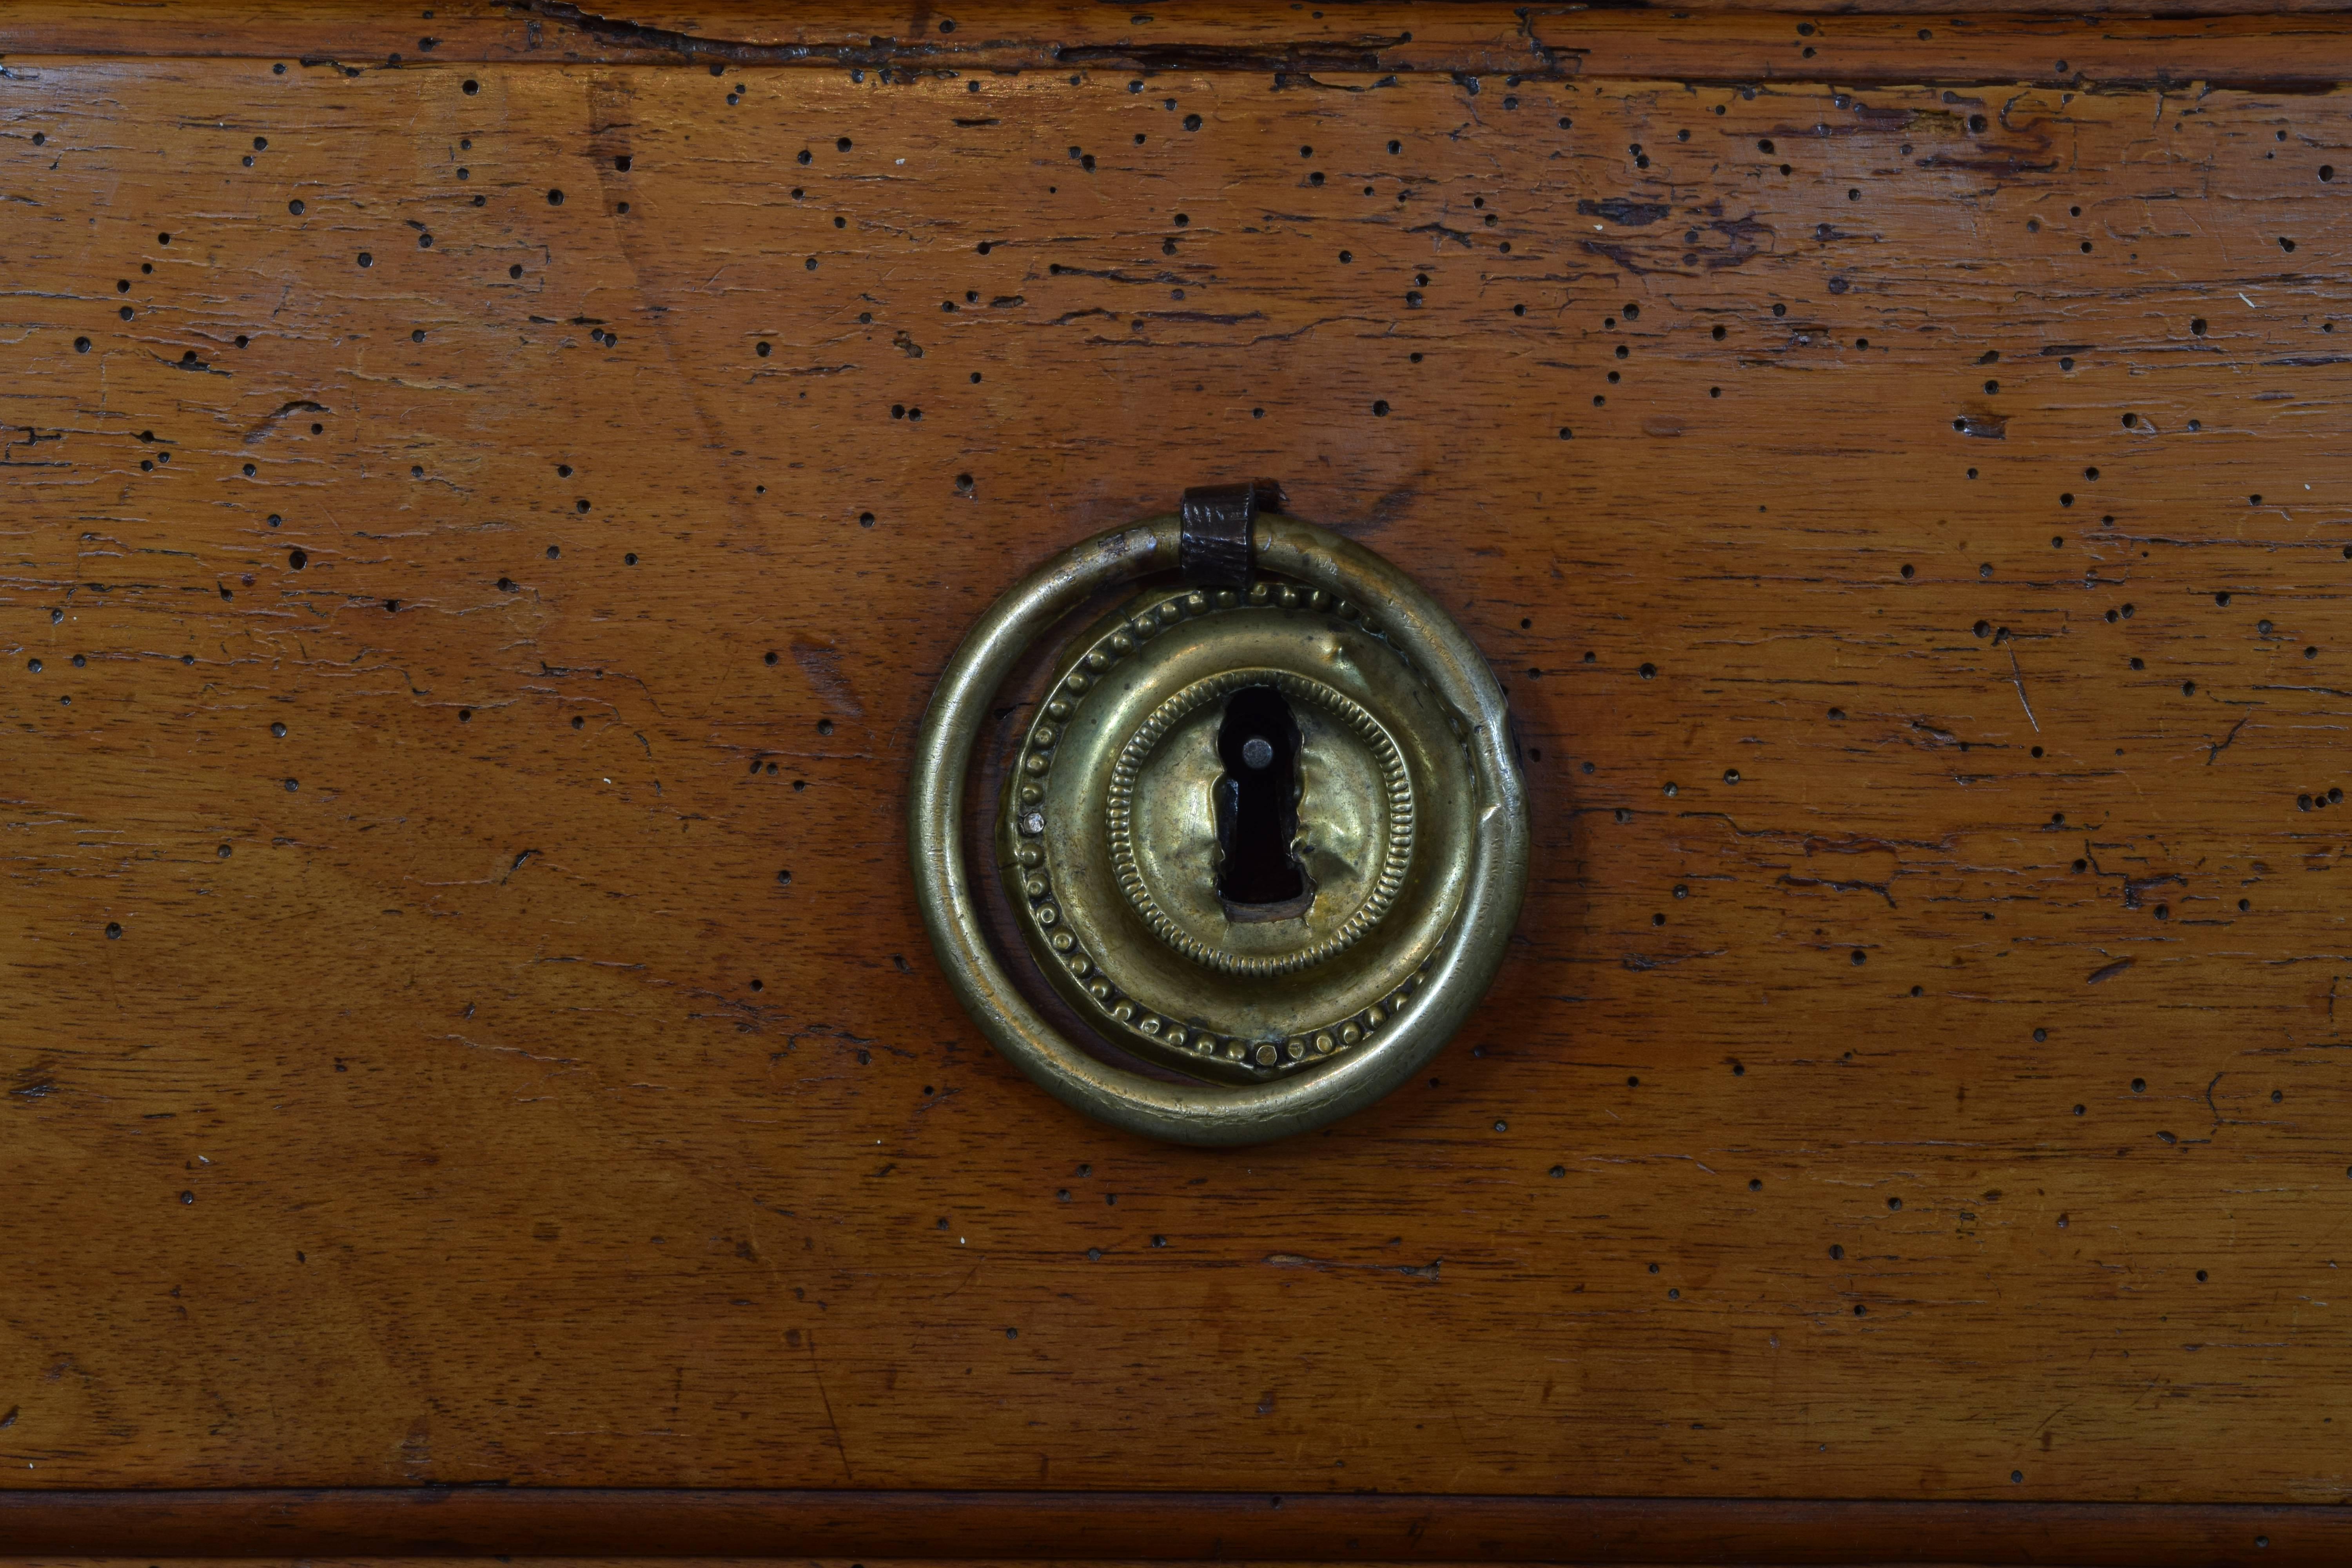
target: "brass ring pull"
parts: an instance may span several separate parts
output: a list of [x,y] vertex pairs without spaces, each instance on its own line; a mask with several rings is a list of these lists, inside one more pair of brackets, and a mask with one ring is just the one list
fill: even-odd
[[[1382,556],[1328,531],[1279,513],[1258,512],[1250,531],[1256,578],[1244,586],[1195,584],[1145,597],[1081,641],[1048,690],[1010,781],[998,852],[1040,967],[1111,1044],[1202,1080],[1174,1082],[1115,1067],[1064,1038],[1013,983],[987,940],[960,831],[970,762],[993,697],[1029,646],[1098,590],[1178,567],[1181,523],[1174,515],[1102,533],[1074,547],[1012,588],[982,617],[950,659],[917,739],[909,809],[911,866],[924,921],[950,985],[993,1045],[1036,1083],[1074,1109],[1139,1133],[1196,1146],[1258,1143],[1322,1126],[1372,1103],[1418,1073],[1474,1010],[1499,968],[1528,882],[1528,826],[1501,690],[1481,654],[1437,605]],[[1193,919],[1141,884],[1215,851],[1138,867],[1136,814],[1198,825],[1220,694],[1251,682],[1296,694],[1326,795],[1350,790],[1344,823],[1297,837],[1324,882],[1255,928],[1199,887],[1188,895],[1210,912]],[[1137,791],[1137,767],[1170,747],[1194,767],[1154,794]],[[1225,929],[1276,957],[1212,955],[1200,949]],[[1249,766],[1263,767],[1268,749],[1254,739]]]

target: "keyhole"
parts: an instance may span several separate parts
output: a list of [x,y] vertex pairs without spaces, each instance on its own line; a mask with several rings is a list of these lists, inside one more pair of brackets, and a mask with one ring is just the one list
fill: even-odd
[[1218,751],[1225,771],[1215,787],[1216,826],[1222,851],[1217,892],[1237,919],[1283,919],[1301,911],[1286,907],[1270,910],[1265,906],[1295,906],[1307,891],[1305,877],[1291,847],[1297,834],[1299,733],[1289,706],[1276,689],[1260,686],[1242,689],[1229,698],[1218,736]]

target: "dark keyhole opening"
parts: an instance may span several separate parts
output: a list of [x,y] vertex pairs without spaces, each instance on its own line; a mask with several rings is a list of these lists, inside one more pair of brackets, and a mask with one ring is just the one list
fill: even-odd
[[[1217,833],[1222,852],[1217,891],[1228,906],[1295,905],[1307,890],[1304,875],[1291,847],[1297,833],[1299,731],[1287,701],[1272,687],[1248,687],[1229,697],[1218,736],[1218,752],[1225,770],[1215,791]],[[1237,918],[1249,918],[1251,911],[1235,910]]]

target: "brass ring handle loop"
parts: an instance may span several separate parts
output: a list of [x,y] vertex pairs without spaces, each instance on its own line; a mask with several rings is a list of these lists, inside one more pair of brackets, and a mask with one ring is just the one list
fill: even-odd
[[1032,642],[1099,589],[1178,565],[1181,521],[1173,515],[1101,533],[1072,548],[1009,590],[979,621],[950,658],[918,734],[908,813],[911,866],[923,920],[950,988],[992,1044],[1038,1085],[1076,1110],[1143,1135],[1192,1145],[1227,1146],[1264,1142],[1328,1124],[1370,1104],[1416,1075],[1463,1024],[1498,972],[1528,880],[1528,835],[1524,792],[1512,759],[1505,698],[1484,658],[1436,603],[1381,556],[1332,532],[1280,514],[1261,512],[1255,521],[1257,567],[1359,605],[1462,721],[1475,792],[1470,866],[1458,912],[1433,953],[1411,1006],[1374,1039],[1306,1075],[1243,1085],[1171,1083],[1116,1068],[1064,1039],[1012,982],[989,942],[967,868],[961,826],[970,761],[994,695]]

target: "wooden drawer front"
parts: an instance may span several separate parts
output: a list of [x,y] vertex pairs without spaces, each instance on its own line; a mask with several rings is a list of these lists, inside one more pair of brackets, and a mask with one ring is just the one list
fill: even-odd
[[[2352,653],[2347,97],[2335,89],[2053,81],[2036,42],[1957,84],[1669,79],[1600,19],[1609,72],[1515,78],[1426,68],[980,68],[949,58],[823,69],[708,60],[102,58],[11,46],[0,232],[10,296],[0,672],[7,1276],[0,1333],[0,1461],[27,1488],[512,1483],[2337,1502],[2347,1497],[2339,1254],[2352,1190],[2341,887]],[[1515,707],[1537,840],[1533,891],[1496,993],[1425,1079],[1323,1135],[1234,1153],[1152,1146],[1068,1115],[987,1050],[938,976],[908,889],[900,811],[913,727],[961,631],[1030,563],[1205,483],[1260,476],[1428,584],[1491,656]]]

